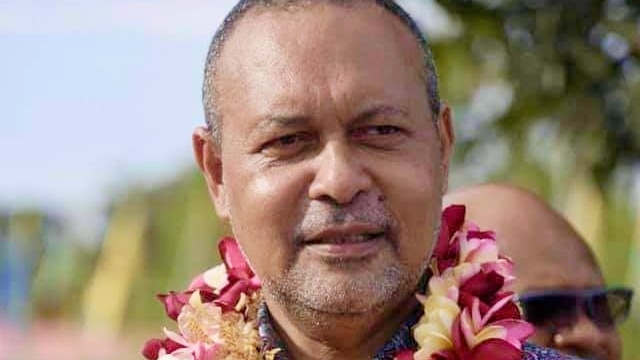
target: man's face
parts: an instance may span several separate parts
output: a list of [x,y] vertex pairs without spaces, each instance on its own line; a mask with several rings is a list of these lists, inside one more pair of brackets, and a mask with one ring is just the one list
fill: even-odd
[[241,20],[226,44],[219,62],[217,87],[222,125],[221,149],[211,162],[219,161],[220,175],[208,170],[208,181],[219,215],[230,220],[233,231],[256,273],[263,281],[265,292],[281,304],[339,314],[363,313],[409,297],[414,290],[430,254],[439,218],[442,192],[445,185],[451,135],[448,109],[443,111],[434,126],[436,115],[431,113],[423,77],[422,54],[411,34],[397,19],[372,3],[343,7],[320,3],[292,11],[252,11]]
[[[619,335],[615,326],[605,326],[599,325],[587,315],[584,308],[579,310],[577,317],[561,325],[554,325],[556,316],[549,316],[548,323],[537,325],[535,333],[531,341],[537,344],[557,349],[587,359],[612,360],[619,360],[621,356],[621,345]],[[548,256],[532,257],[537,260],[536,264],[523,262],[520,266],[516,263],[516,275],[518,279],[515,286],[519,293],[525,294],[531,292],[562,290],[577,290],[597,288],[601,288],[605,286],[602,276],[584,256],[578,256],[580,250],[568,251],[558,250],[560,254],[552,258]],[[567,312],[564,316],[557,310],[563,306],[559,304],[549,312],[566,319],[571,317]],[[554,247],[553,243],[539,245]]]

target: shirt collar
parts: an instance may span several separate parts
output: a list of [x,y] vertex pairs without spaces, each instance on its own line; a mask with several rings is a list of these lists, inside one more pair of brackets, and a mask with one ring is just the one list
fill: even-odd
[[[393,360],[396,354],[404,350],[417,350],[417,344],[413,338],[411,329],[419,320],[423,313],[423,306],[417,305],[404,321],[391,338],[381,348],[373,358],[373,360]],[[274,360],[288,360],[290,359],[284,343],[281,339],[273,325],[270,313],[265,302],[262,302],[258,310],[258,330],[262,343],[261,353],[264,354],[269,351],[279,349],[275,356]],[[427,269],[420,280],[417,287],[417,293],[425,294],[428,286],[428,281],[431,276],[431,272]]]
[[[373,360],[392,360],[396,354],[403,350],[414,350],[418,347],[412,335],[411,329],[418,321],[422,314],[422,306],[416,306],[416,307],[388,341],[382,347],[373,358]],[[290,358],[284,343],[276,331],[272,322],[270,313],[264,301],[260,306],[258,312],[258,330],[262,343],[261,353],[264,354],[275,349],[279,349],[275,356],[275,360],[289,360]]]

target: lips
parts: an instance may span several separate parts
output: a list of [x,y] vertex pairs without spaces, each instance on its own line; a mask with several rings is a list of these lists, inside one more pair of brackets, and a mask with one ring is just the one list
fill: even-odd
[[366,223],[356,222],[324,227],[318,231],[314,232],[304,240],[304,245],[325,244],[339,244],[358,243],[370,241],[386,233],[386,229],[380,226]]
[[313,253],[321,257],[340,258],[362,258],[370,256],[378,252],[383,245],[387,232],[384,228],[376,225],[365,223],[349,223],[333,226],[325,227],[319,231],[315,232],[304,241],[303,245]]
[[378,233],[364,234],[352,234],[341,236],[325,238],[322,238],[306,242],[305,241],[305,245],[324,244],[333,244],[337,245],[341,244],[360,243],[370,241],[385,234],[382,232]]

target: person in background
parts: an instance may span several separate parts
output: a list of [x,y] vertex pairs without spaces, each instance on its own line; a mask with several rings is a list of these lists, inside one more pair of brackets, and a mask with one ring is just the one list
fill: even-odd
[[463,204],[467,206],[467,218],[481,227],[494,230],[503,253],[514,259],[514,272],[517,279],[512,289],[517,292],[527,320],[536,326],[536,332],[531,341],[539,345],[555,348],[563,352],[589,359],[616,360],[621,359],[621,341],[616,326],[627,317],[633,292],[628,289],[607,287],[601,270],[589,247],[581,237],[561,215],[532,193],[516,187],[500,184],[485,184],[464,188],[447,194],[444,199],[444,206],[452,204]]

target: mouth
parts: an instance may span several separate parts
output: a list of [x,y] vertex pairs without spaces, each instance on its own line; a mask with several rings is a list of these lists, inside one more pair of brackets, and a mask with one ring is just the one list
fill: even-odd
[[368,242],[374,240],[379,237],[384,236],[386,232],[382,231],[381,232],[360,234],[349,234],[342,236],[335,236],[326,238],[322,238],[308,241],[303,244],[307,246],[313,245],[330,244],[336,245],[353,244]]
[[315,233],[301,244],[314,255],[325,258],[349,260],[347,259],[361,259],[370,257],[378,253],[381,248],[385,243],[388,237],[388,231],[382,227],[365,224],[348,224],[335,227],[329,227]]

